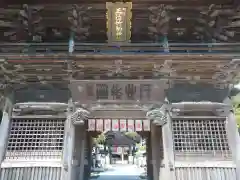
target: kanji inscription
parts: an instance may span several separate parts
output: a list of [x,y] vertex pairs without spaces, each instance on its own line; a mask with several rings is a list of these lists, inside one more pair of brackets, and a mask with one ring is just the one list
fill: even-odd
[[106,3],[107,13],[107,18],[106,16],[107,22],[107,28],[108,42],[113,43],[123,42],[128,43],[131,37],[131,24],[132,10],[131,12],[132,7],[132,3],[130,2],[124,2],[126,3],[118,2],[115,3],[109,2]]
[[87,95],[90,96],[94,96],[94,86],[91,84],[87,84],[86,89],[87,87]]
[[136,86],[133,84],[127,84],[125,87],[125,92],[128,100],[134,100],[136,97],[135,98],[136,94]]
[[145,99],[149,100],[151,95],[150,96],[151,92],[151,85],[149,84],[141,84],[140,87],[140,100]]
[[150,102],[158,102],[164,100],[165,95],[164,94],[164,90],[165,82],[158,80],[83,80],[75,81],[71,82],[71,89],[73,97],[83,104],[94,103],[97,101],[102,101],[102,102],[106,101],[121,102],[132,102],[136,103],[136,101],[145,103]]
[[118,84],[113,84],[111,90],[111,94],[114,100],[115,99],[121,100],[123,94],[122,89]]
[[[96,95],[97,99],[108,99],[108,85],[106,84],[96,84]],[[88,86],[90,86],[89,84]]]
[[[124,98],[122,97],[126,97],[126,100],[138,100],[145,99],[150,100],[151,89],[151,85],[149,84],[140,84],[139,90],[140,92],[140,96],[138,97],[136,97],[137,91],[137,86],[133,84],[127,84],[123,86],[122,86],[119,84],[114,84],[110,85],[104,84],[96,84],[96,98],[99,99],[106,99],[121,100]],[[90,86],[89,84],[88,87]],[[89,90],[88,93],[89,95]],[[110,95],[109,93],[110,91]]]

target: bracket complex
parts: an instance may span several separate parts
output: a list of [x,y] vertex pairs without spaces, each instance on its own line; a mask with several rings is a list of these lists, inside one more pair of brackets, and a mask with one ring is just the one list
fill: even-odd
[[90,112],[82,108],[79,108],[72,114],[71,119],[73,124],[76,125],[84,125],[86,120],[89,118]]
[[153,120],[153,123],[157,125],[162,126],[167,123],[167,109],[166,105],[162,105],[161,107],[155,108],[147,112],[146,117],[151,120]]

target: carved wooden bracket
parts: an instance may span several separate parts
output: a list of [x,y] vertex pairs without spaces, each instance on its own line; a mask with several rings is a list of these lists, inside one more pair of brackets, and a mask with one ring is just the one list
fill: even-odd
[[162,105],[161,107],[157,108],[154,109],[147,112],[146,116],[149,120],[153,120],[153,123],[157,125],[161,126],[167,123],[168,119],[167,112],[167,105]]
[[69,15],[68,19],[71,24],[71,31],[75,33],[75,37],[79,40],[81,40],[86,39],[89,35],[89,28],[88,26],[84,26],[84,24],[89,22],[90,19],[89,18],[87,15],[87,11],[92,8],[91,7],[87,7],[83,6],[74,5],[73,4],[72,9],[69,13]]
[[162,4],[162,5],[155,7],[150,7],[149,9],[151,13],[151,14],[149,17],[149,19],[152,24],[152,25],[148,27],[149,33],[154,37],[155,41],[158,41],[159,36],[164,35],[165,35],[168,33],[169,25],[170,18],[171,18],[170,12],[169,10],[173,7],[171,6],[167,6]]
[[75,125],[84,125],[86,120],[89,118],[90,112],[82,108],[78,108],[71,116],[72,123]]
[[221,65],[219,65],[217,66],[218,72],[216,72],[212,78],[213,79],[218,83],[216,84],[221,84],[225,83],[226,84],[230,82],[235,81],[233,80],[237,77],[239,70],[239,68],[240,60],[236,59],[233,59],[229,64]]
[[[229,9],[220,8],[215,5],[211,4],[207,10],[200,12],[201,17],[197,19],[200,25],[195,27],[196,31],[202,34],[203,34],[209,38],[211,38],[213,42],[226,41],[227,41],[231,38],[233,38],[235,34],[234,29],[233,31],[231,27],[233,23],[235,23],[232,17],[236,15],[236,11]],[[232,21],[230,20],[228,19],[232,19]],[[236,28],[236,23],[235,26]]]
[[154,64],[153,71],[154,75],[156,76],[171,77],[176,76],[176,70],[172,68],[172,61],[170,60],[165,60],[164,64]]
[[131,67],[128,65],[124,65],[122,60],[121,59],[119,60],[115,60],[113,65],[109,66],[110,65],[106,66],[104,66],[108,68],[108,73],[106,74],[110,77],[121,75],[122,76],[130,76],[130,72],[129,71]]
[[[43,6],[30,6],[24,3],[16,16],[19,18],[11,19],[11,23],[9,22],[10,27],[11,27],[9,31],[4,32],[4,36],[8,37],[13,41],[30,41],[39,42],[42,40],[42,36],[44,32],[44,28],[41,24],[42,20],[42,18],[39,13],[43,8]],[[17,9],[11,9],[10,11],[14,12],[14,15],[16,10]]]

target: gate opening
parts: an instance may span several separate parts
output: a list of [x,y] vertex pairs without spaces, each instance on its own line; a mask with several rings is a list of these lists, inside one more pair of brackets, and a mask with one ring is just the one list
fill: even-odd
[[[153,151],[152,144],[156,142],[152,142],[150,128],[151,130],[151,122],[146,119],[134,119],[130,118],[128,119],[106,118],[108,119],[100,118],[90,119],[89,118],[87,126],[87,139],[91,139],[91,142],[86,143],[85,158],[91,168],[85,166],[85,175],[93,173],[97,171],[103,171],[106,173],[111,169],[110,171],[116,171],[116,173],[121,172],[129,172],[129,169],[133,173],[138,177],[149,178],[153,177],[153,161],[155,161],[152,155]],[[162,137],[161,126],[157,130],[159,130],[158,145],[153,147],[159,152],[159,157],[163,157],[163,143],[161,139]],[[160,159],[158,164],[161,164]],[[86,152],[92,152],[90,154]]]

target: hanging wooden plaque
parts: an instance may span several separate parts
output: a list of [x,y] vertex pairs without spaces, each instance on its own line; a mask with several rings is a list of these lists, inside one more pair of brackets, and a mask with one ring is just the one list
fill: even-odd
[[119,131],[119,120],[117,119],[113,119],[112,122],[112,131]]
[[128,119],[127,122],[127,128],[128,132],[132,132],[135,131],[134,128],[134,120],[130,119]]
[[96,119],[96,130],[102,132],[103,132],[103,119]]
[[106,132],[111,131],[111,119],[105,119],[104,122],[104,131]]
[[120,131],[124,131],[123,132],[127,131],[126,124],[126,119],[120,119]]
[[142,131],[143,130],[142,127],[142,120],[135,120],[135,131]]
[[95,119],[88,119],[88,131],[95,131],[96,130],[95,127],[95,122],[96,124]]
[[126,43],[130,42],[131,32],[131,25],[132,13],[131,11],[132,7],[132,3],[130,2],[122,3],[124,2],[117,2],[115,3],[109,2],[106,3],[107,13],[107,24],[108,42],[111,43]]

